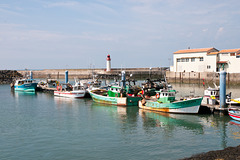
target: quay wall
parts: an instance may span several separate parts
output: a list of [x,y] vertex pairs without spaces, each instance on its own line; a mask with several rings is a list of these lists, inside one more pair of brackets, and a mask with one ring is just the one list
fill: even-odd
[[[180,72],[166,71],[166,77],[168,80],[168,82],[175,83],[187,83],[192,84],[190,83],[201,84],[211,85],[214,83],[219,84],[219,73],[215,72]],[[226,78],[226,84],[229,85],[240,85],[240,73],[227,73]]]
[[[52,69],[36,70],[32,70],[32,72],[33,78],[38,79],[44,79],[48,78],[57,79],[63,79],[65,76],[65,71],[68,70],[68,75],[70,79],[77,78],[85,79],[92,78],[92,75],[97,75],[99,79],[100,78],[121,78],[121,71],[125,70],[127,78],[129,78],[131,74],[132,78],[136,79],[140,79],[155,78],[153,79],[163,78],[166,72],[165,70],[168,68],[162,68],[156,67],[158,68],[127,68],[123,69],[117,68],[111,69],[111,71],[107,72],[106,69]],[[18,72],[25,76],[29,75],[31,71],[22,70],[18,71]]]

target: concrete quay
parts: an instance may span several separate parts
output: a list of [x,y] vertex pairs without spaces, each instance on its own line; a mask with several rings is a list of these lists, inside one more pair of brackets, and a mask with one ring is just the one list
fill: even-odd
[[[219,84],[219,73],[215,72],[180,72],[166,71],[166,77],[168,80],[168,82],[175,83],[183,83],[192,84],[190,83],[199,84],[203,84],[203,82],[206,86],[207,84],[211,85],[214,83]],[[228,86],[231,85],[240,85],[240,73],[230,73],[228,72],[226,76],[226,83]]]
[[[133,76],[130,78],[136,79],[140,79],[155,78],[153,79],[159,78],[163,78],[166,72],[167,67],[160,68],[158,67],[156,68],[127,68],[123,69],[117,68],[112,68],[111,71],[106,71],[106,69],[51,69],[35,70],[31,70],[33,75],[33,78],[44,79],[42,78],[63,79],[65,76],[65,71],[68,70],[68,75],[70,79],[77,78],[83,79],[87,79],[92,78],[92,75],[97,75],[99,79],[100,78],[112,79],[113,78],[121,78],[121,71],[125,71],[126,73],[126,77],[129,78],[131,74]],[[30,70],[26,71],[27,70],[20,70],[18,72],[25,76],[30,74]]]

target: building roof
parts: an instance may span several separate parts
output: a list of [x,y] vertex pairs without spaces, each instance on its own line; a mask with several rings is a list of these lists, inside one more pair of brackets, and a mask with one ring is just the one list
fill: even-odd
[[240,49],[223,49],[225,50],[222,50],[218,53],[240,53]]
[[219,53],[220,52],[209,52],[208,55],[215,55]]
[[216,63],[221,64],[226,64],[228,62],[226,61],[219,61]]
[[214,52],[218,51],[218,50],[212,47],[213,48],[205,48],[193,49],[189,49],[181,50],[174,52],[174,54],[187,53],[191,53],[204,52],[208,52],[208,53],[212,51],[212,52],[216,51]]

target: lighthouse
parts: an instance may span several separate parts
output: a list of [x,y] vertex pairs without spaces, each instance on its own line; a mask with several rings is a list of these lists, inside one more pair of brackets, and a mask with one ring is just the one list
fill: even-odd
[[109,53],[107,56],[107,62],[106,71],[111,71],[111,59]]

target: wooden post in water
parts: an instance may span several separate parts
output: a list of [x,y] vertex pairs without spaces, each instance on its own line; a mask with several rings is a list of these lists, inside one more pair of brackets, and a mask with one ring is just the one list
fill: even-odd
[[200,71],[198,74],[199,84],[200,87]]
[[189,85],[190,83],[190,73],[192,72],[189,72]]
[[228,73],[228,87],[229,89],[230,81],[230,73],[228,71],[227,75]]
[[176,82],[176,71],[175,73],[175,84]]
[[180,79],[180,84],[181,82],[181,71],[180,73],[179,77],[180,75],[179,81]]

